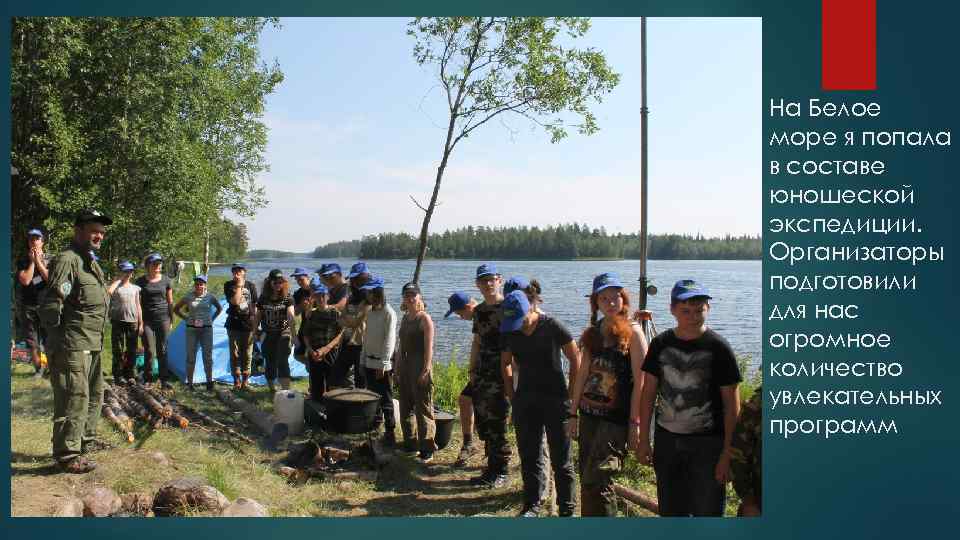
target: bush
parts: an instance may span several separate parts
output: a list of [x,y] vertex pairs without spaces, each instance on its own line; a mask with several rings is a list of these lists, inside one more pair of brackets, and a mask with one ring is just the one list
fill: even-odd
[[458,362],[456,347],[454,348],[447,362],[443,364],[434,364],[434,406],[455,413],[458,409],[458,400],[460,393],[469,380],[469,372],[467,363]]
[[751,398],[756,391],[762,384],[762,368],[757,368],[750,376],[749,363],[750,357],[742,356],[737,358],[738,366],[743,379],[739,386],[739,391],[741,400],[744,404]]

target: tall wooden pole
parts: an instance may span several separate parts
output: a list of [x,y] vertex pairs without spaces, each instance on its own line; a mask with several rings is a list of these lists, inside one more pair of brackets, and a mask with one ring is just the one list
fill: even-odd
[[648,285],[647,266],[647,245],[648,191],[647,187],[648,179],[647,138],[648,111],[647,104],[647,78],[646,45],[646,17],[641,17],[641,217],[640,244],[640,278],[639,309],[643,310],[647,309],[647,289]]

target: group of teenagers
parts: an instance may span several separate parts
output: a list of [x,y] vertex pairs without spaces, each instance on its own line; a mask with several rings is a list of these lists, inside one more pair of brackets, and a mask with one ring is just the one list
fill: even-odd
[[[552,469],[558,515],[573,516],[575,509],[572,439],[579,442],[580,510],[581,516],[617,516],[618,507],[613,480],[629,450],[656,469],[659,510],[663,516],[722,516],[734,456],[745,457],[735,447],[740,401],[737,387],[742,378],[733,352],[727,341],[705,325],[711,298],[706,288],[692,280],[678,280],[671,292],[671,311],[678,324],[647,343],[638,313],[631,314],[629,294],[615,273],[603,273],[594,277],[589,297],[590,323],[577,338],[543,308],[541,283],[518,276],[504,279],[492,262],[478,266],[473,279],[482,301],[460,290],[449,295],[446,317],[455,315],[472,323],[469,377],[459,401],[464,442],[454,466],[462,466],[482,449],[486,458],[483,471],[469,482],[478,488],[504,487],[514,449],[507,438],[508,422],[512,420],[523,485],[523,517],[543,515],[547,487],[546,457]],[[432,376],[434,325],[417,283],[402,285],[399,315],[388,300],[383,279],[371,273],[366,263],[358,262],[345,274],[337,263],[323,264],[314,277],[301,267],[292,272],[301,289],[290,295],[285,273],[273,269],[264,283],[254,309],[264,313],[255,317],[267,334],[262,346],[268,384],[277,376],[281,387],[289,386],[289,352],[309,368],[311,400],[333,388],[364,387],[380,395],[376,426],[384,426],[383,443],[389,447],[398,446],[394,416],[394,381],[397,388],[403,451],[417,454],[420,462],[431,463],[436,452]],[[743,515],[759,513],[759,466],[743,466],[739,484],[744,491]],[[243,265],[235,264],[225,291],[232,310],[244,304],[234,288],[248,286]],[[246,384],[242,347],[231,345],[237,387]],[[302,318],[298,330],[293,330],[296,315]]]
[[[590,322],[578,338],[543,308],[541,283],[518,276],[504,280],[493,263],[478,265],[474,279],[482,302],[459,290],[450,295],[447,314],[473,322],[468,381],[459,399],[464,444],[454,465],[462,466],[480,450],[473,426],[487,456],[483,472],[469,481],[478,488],[504,487],[513,450],[507,438],[508,421],[512,418],[523,484],[523,517],[542,515],[547,491],[546,456],[552,469],[558,515],[573,516],[575,509],[572,439],[579,442],[580,507],[582,516],[610,516],[618,514],[613,480],[629,450],[655,468],[659,509],[662,516],[722,516],[730,479],[742,499],[740,515],[760,515],[759,389],[740,422],[739,368],[729,343],[706,325],[711,297],[705,287],[692,280],[680,280],[672,288],[670,310],[677,324],[648,343],[639,321],[644,313],[631,314],[629,293],[613,272],[595,276],[589,298]],[[231,366],[235,390],[245,389],[249,382],[254,341],[260,342],[268,388],[290,388],[290,353],[308,367],[311,399],[318,400],[333,388],[364,387],[380,396],[377,418],[386,447],[397,447],[393,389],[396,382],[403,448],[428,464],[436,452],[432,377],[434,325],[417,283],[403,284],[399,314],[388,302],[383,278],[373,275],[365,262],[357,262],[345,273],[337,263],[327,263],[313,274],[299,267],[290,276],[300,287],[291,294],[288,277],[279,268],[270,271],[260,290],[247,277],[243,263],[232,264],[232,279],[224,285]],[[196,354],[201,348],[208,389],[212,389],[212,325],[224,308],[208,289],[206,275],[195,276],[193,289],[175,303],[170,279],[162,273],[163,257],[153,253],[145,259],[146,274],[132,281],[134,264],[120,262],[120,275],[106,287],[111,324],[115,377],[132,378],[137,339],[142,336],[145,354],[144,379],[151,382],[153,358],[158,359],[159,384],[169,386],[166,343],[174,313],[186,321],[187,383],[192,388]],[[75,277],[61,264],[50,279],[63,281],[48,302],[59,311],[69,308],[71,279],[83,287],[84,263],[105,286],[91,248],[87,264],[82,246],[98,247],[107,218],[95,214],[79,216],[72,253],[80,253]],[[79,442],[95,439],[96,413],[90,412],[86,427],[58,436],[58,413],[83,419],[85,407],[66,402],[54,418],[54,455],[71,472],[85,472],[94,466],[79,459]],[[19,301],[47,280],[41,232],[29,231],[30,260],[18,262]],[[61,326],[59,348],[92,347],[97,322],[77,312],[83,330],[74,335]]]

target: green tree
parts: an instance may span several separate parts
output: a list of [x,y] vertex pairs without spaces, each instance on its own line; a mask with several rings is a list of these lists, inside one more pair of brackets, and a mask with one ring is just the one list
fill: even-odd
[[429,224],[435,210],[441,182],[452,152],[461,141],[495,117],[508,113],[519,115],[543,127],[555,143],[567,136],[566,116],[576,118],[572,125],[579,133],[588,135],[598,131],[597,121],[588,108],[591,103],[600,100],[619,83],[619,75],[610,69],[602,53],[592,48],[567,47],[563,40],[575,41],[586,34],[590,26],[590,19],[567,17],[548,18],[532,17],[420,17],[409,23],[408,33],[415,41],[413,55],[418,64],[434,66],[447,103],[448,119],[444,141],[430,201],[426,207],[416,203],[424,211],[413,281],[418,282],[427,247]]
[[114,261],[120,257],[138,259],[150,250],[176,256],[192,251],[199,237],[216,236],[225,209],[248,217],[266,203],[263,190],[253,179],[267,167],[263,157],[268,134],[262,120],[264,99],[283,78],[278,66],[266,66],[259,58],[258,39],[263,28],[276,20],[257,18],[13,18],[11,68],[12,162],[21,172],[13,183],[13,233],[17,238],[28,225],[43,225],[55,244],[68,238],[74,212],[89,206],[109,213],[115,220],[104,246],[102,258]]

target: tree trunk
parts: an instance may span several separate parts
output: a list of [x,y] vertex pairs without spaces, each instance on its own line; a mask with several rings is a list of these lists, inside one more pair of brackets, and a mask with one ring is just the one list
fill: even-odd
[[430,220],[435,209],[443,174],[449,153],[445,152],[441,164],[438,168],[434,188],[430,202],[425,212],[420,233],[419,242],[418,255],[415,270],[412,281],[419,284],[420,272],[427,248],[428,233]]
[[204,248],[203,263],[202,272],[206,275],[209,271],[209,261],[210,229],[210,225],[208,224],[205,229],[204,244]]
[[425,212],[420,233],[418,253],[415,270],[412,281],[419,285],[420,272],[427,248],[429,224],[436,206],[439,191],[443,175],[448,162],[449,157],[453,149],[452,141],[456,118],[457,110],[452,110],[451,114],[441,162],[437,170],[435,184],[429,204]]

